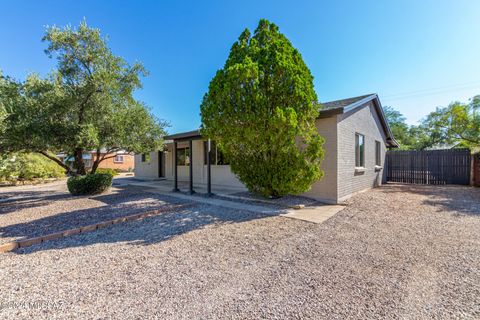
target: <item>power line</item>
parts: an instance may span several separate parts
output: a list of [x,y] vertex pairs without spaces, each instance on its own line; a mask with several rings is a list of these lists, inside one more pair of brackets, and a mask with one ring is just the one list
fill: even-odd
[[450,92],[454,92],[461,91],[467,89],[474,89],[478,88],[479,92],[480,90],[480,84],[478,85],[473,85],[461,87],[453,88],[445,90],[439,90],[431,92],[424,92],[407,94],[402,96],[403,95],[397,95],[391,98],[388,98],[392,96],[383,96],[382,99],[388,101],[393,101],[411,98],[416,98],[426,96],[437,95]]
[[454,88],[459,89],[464,89],[462,88],[457,88],[468,85],[470,86],[476,84],[480,84],[480,80],[475,80],[477,81],[473,81],[457,84],[444,86],[433,88],[418,90],[400,93],[383,95],[382,98],[393,98],[407,96],[419,94],[423,93],[427,93],[431,91],[437,91],[442,90],[439,92],[443,92],[443,90],[452,89]]

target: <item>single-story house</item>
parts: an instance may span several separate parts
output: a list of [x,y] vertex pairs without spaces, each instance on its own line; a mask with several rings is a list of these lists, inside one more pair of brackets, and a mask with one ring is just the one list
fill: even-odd
[[[312,185],[311,189],[302,195],[328,203],[339,203],[356,193],[382,184],[386,152],[387,148],[397,148],[398,144],[393,136],[383,111],[379,98],[375,93],[363,96],[323,103],[316,122],[317,131],[325,140],[324,148],[325,152],[325,157],[321,166],[324,172],[324,177]],[[172,187],[177,188],[177,181],[190,181],[190,187],[193,192],[193,184],[208,184],[210,175],[210,184],[227,187],[244,186],[232,172],[212,140],[210,146],[212,154],[210,166],[206,154],[208,143],[198,130],[174,134],[166,137],[166,145],[163,151],[157,151],[147,154],[135,155],[135,175],[139,178],[164,178],[172,181]]]

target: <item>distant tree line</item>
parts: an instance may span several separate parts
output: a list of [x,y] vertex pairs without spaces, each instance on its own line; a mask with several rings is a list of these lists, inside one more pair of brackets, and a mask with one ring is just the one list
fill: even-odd
[[410,126],[406,123],[406,119],[400,112],[389,106],[384,107],[384,111],[395,138],[399,143],[401,149],[410,150],[421,150],[433,148],[450,147],[463,147],[472,149],[474,151],[480,150],[480,94],[470,99],[469,103],[453,102],[448,107],[439,107],[422,119],[419,125],[414,125]]

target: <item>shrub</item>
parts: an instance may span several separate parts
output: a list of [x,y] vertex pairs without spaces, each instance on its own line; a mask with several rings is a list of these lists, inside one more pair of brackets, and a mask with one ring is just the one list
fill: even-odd
[[116,169],[106,168],[98,168],[95,173],[99,173],[110,174],[113,178],[113,176],[117,176],[118,175],[118,171]]
[[3,156],[0,160],[0,180],[31,180],[36,179],[59,178],[65,176],[65,170],[57,164],[41,155],[30,153],[21,153],[17,154],[13,154],[8,156]]
[[319,110],[311,73],[299,53],[279,30],[277,26],[265,20],[261,20],[253,35],[246,29],[231,49],[230,54],[223,68],[218,71],[210,83],[208,91],[205,95],[201,106],[202,128],[202,135],[214,140],[231,166],[232,170],[249,190],[263,195],[276,197],[291,193],[298,194],[309,190],[312,184],[324,175],[320,167],[324,153],[322,146],[324,139],[318,134],[315,123]]
[[84,176],[78,176],[70,177],[67,182],[67,186],[69,191],[72,195],[89,195],[98,194],[103,192],[109,188],[112,184],[113,176],[107,173],[97,173],[93,174],[88,174]]

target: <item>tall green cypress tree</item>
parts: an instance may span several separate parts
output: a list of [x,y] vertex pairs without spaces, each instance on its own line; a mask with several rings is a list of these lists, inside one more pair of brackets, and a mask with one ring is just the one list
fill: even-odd
[[296,194],[309,190],[311,185],[323,176],[320,166],[324,153],[322,146],[324,141],[317,133],[315,121],[319,111],[319,107],[313,85],[313,77],[300,54],[274,24],[266,20],[261,20],[253,35],[246,29],[232,47],[228,58],[223,68],[217,72],[210,84],[201,106],[202,126],[202,134],[215,140],[231,165],[231,169],[247,187],[251,191],[267,196],[280,196],[291,193]]

